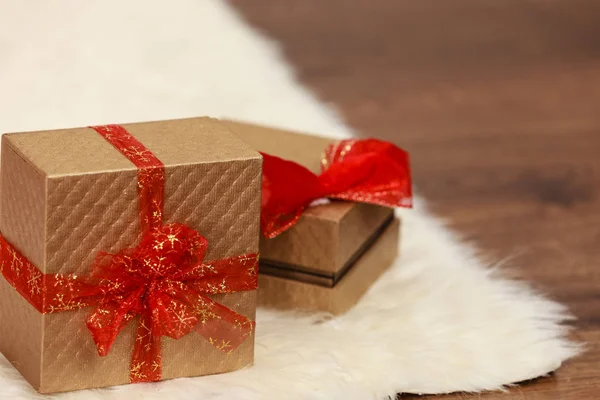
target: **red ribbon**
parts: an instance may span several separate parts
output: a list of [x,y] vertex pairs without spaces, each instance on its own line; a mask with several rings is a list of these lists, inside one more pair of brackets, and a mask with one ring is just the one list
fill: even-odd
[[194,230],[182,224],[161,225],[164,197],[164,165],[150,151],[118,125],[92,127],[111,143],[138,167],[138,187],[143,235],[141,242],[134,249],[124,249],[115,254],[100,253],[91,267],[91,274],[86,277],[58,274],[44,274],[0,235],[0,268],[7,281],[41,313],[63,312],[90,306],[95,307],[87,322],[100,357],[107,355],[119,332],[135,317],[139,318],[130,371],[130,382],[157,381],[161,379],[161,336],[178,339],[195,330],[208,339],[211,344],[229,354],[253,333],[255,322],[210,299],[207,295],[252,290],[257,289],[257,254],[250,254],[209,262],[204,261],[208,241]]
[[391,143],[374,139],[359,140],[351,139],[338,142],[327,147],[322,158],[322,173],[317,175],[299,164],[263,153],[263,169],[261,227],[264,235],[269,238],[273,238],[293,226],[298,220],[303,211],[316,199],[328,198],[375,204],[391,207],[412,207],[412,192],[408,153]]

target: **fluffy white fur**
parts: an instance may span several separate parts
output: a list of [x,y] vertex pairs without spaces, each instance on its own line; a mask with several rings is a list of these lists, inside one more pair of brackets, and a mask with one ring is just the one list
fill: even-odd
[[[402,256],[359,305],[344,316],[319,323],[320,317],[276,313],[261,309],[258,313],[255,367],[230,374],[47,396],[37,395],[4,358],[0,358],[0,399],[9,399],[207,399],[381,399],[399,392],[428,393],[489,390],[549,373],[577,351],[564,337],[566,329],[561,325],[566,317],[563,307],[532,292],[524,285],[506,280],[480,263],[475,254],[422,208],[422,200],[417,198],[415,210],[400,212],[404,222],[401,246]],[[115,1],[87,0],[22,1],[0,0],[0,131],[5,132],[203,115],[223,116],[339,136],[351,133],[332,111],[294,81],[293,74],[280,57],[274,44],[257,35],[222,2],[187,0],[165,2],[142,0]]]

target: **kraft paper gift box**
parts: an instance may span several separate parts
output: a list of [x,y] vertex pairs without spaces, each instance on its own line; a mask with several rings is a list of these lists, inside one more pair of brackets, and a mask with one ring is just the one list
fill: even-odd
[[[190,119],[89,128],[9,134],[3,136],[1,158],[0,227],[2,235],[2,267],[4,279],[0,278],[0,351],[38,391],[45,393],[219,373],[238,369],[253,363],[257,257],[259,242],[261,156],[217,120],[206,118]],[[106,338],[117,333],[112,347]],[[123,322],[115,322],[116,314],[123,316]]]
[[[288,230],[271,239],[261,236],[260,249],[259,305],[282,309],[297,309],[341,314],[355,305],[372,284],[391,266],[398,254],[398,246],[400,222],[394,215],[394,209],[378,205],[334,200],[306,208],[295,225]],[[316,174],[321,171],[321,156],[325,148],[334,141],[329,139],[232,121],[224,121],[231,129],[254,148],[262,152],[301,164]]]

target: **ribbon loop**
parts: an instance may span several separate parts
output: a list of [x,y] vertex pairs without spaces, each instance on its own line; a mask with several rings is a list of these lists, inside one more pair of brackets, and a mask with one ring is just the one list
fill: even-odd
[[408,153],[393,144],[375,139],[358,140],[351,139],[338,142],[327,147],[322,158],[322,173],[317,175],[296,163],[263,153],[263,189],[261,219],[261,228],[265,237],[272,238],[293,226],[298,220],[303,211],[315,200],[325,197],[329,198],[381,205],[391,207],[412,207],[412,189]]

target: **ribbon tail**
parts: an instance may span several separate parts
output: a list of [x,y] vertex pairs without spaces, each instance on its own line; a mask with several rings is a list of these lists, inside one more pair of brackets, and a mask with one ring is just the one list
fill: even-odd
[[118,306],[114,303],[107,303],[97,307],[87,319],[87,326],[90,331],[99,355],[104,356],[108,355],[116,337],[132,318],[131,314],[124,313],[118,314]]
[[140,315],[130,369],[130,382],[132,383],[160,381],[162,376],[161,343],[161,336],[154,333],[151,311],[145,309]]
[[94,341],[97,347],[98,354],[105,357],[109,352],[116,338],[121,331],[134,317],[136,311],[140,306],[139,296],[141,295],[140,290],[134,292],[124,299],[106,301],[96,307],[87,320],[87,326],[91,333]]
[[196,331],[206,338],[214,347],[229,354],[237,348],[249,337],[253,334],[255,327],[255,322],[244,316],[216,302],[204,295],[200,295],[196,304],[196,313],[198,316],[198,323],[196,326]]

